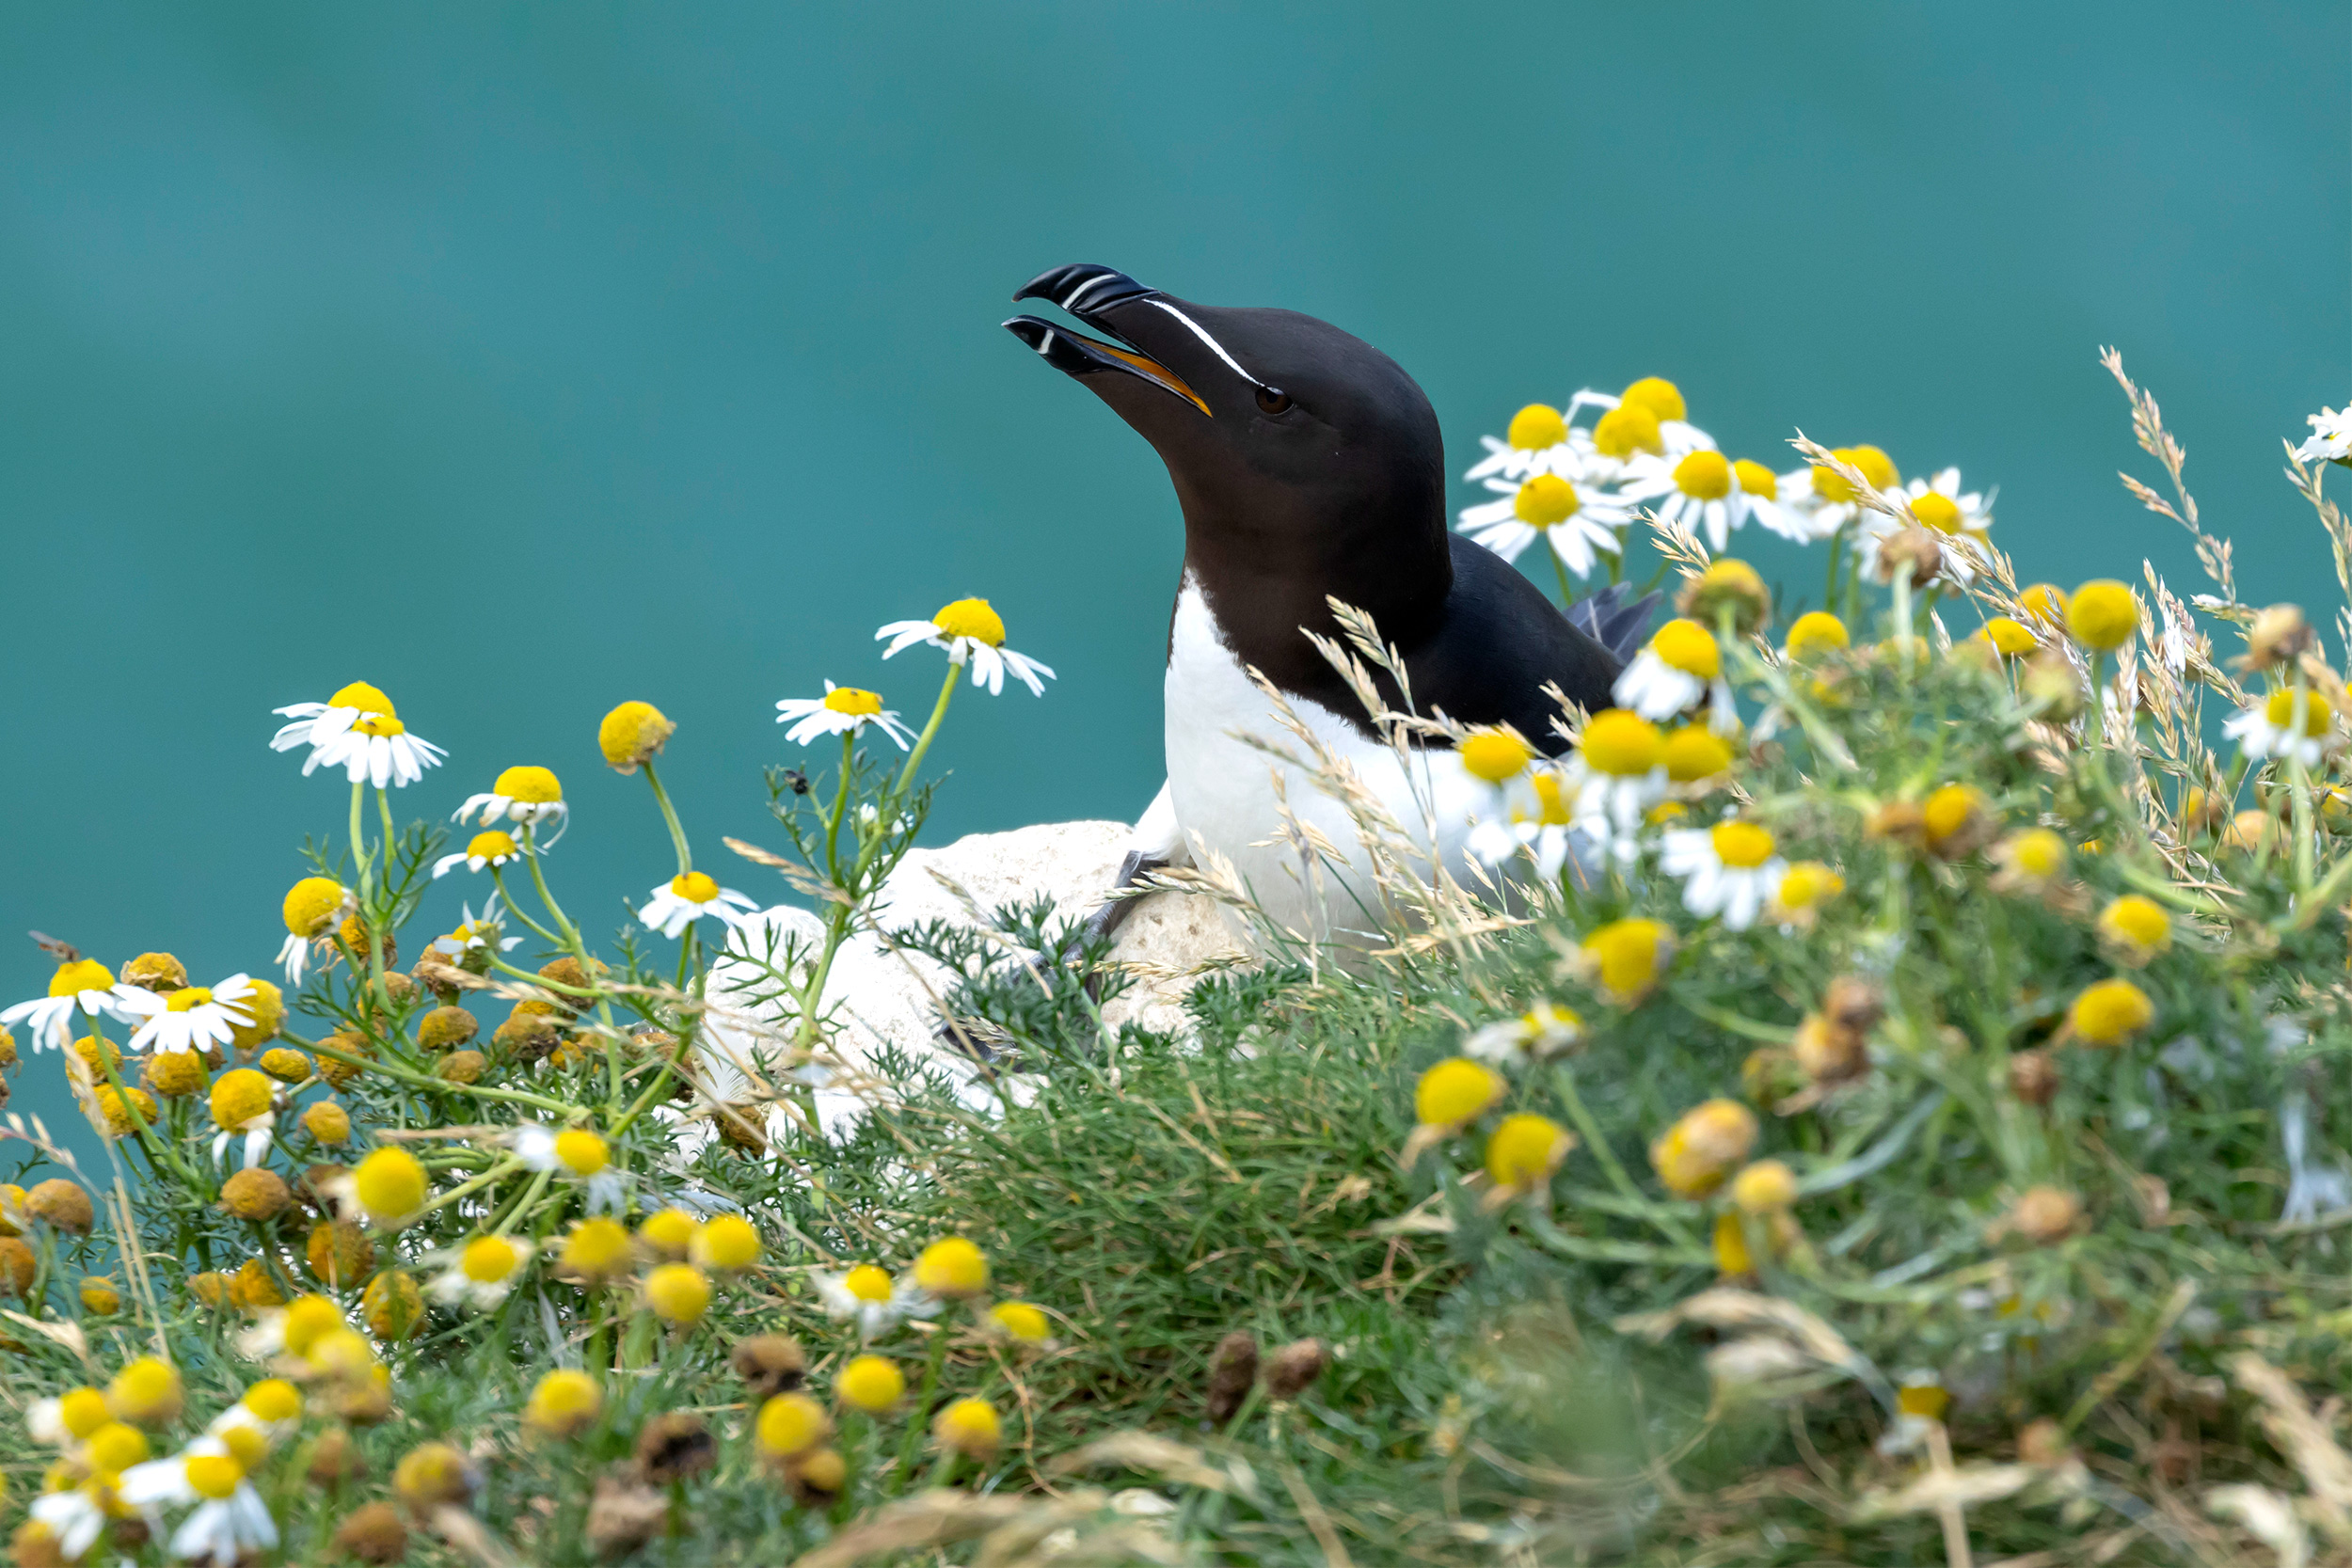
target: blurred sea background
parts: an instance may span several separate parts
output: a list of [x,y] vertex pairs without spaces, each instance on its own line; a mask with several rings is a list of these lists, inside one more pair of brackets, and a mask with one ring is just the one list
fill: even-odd
[[[1048,265],[1088,259],[1205,303],[1284,305],[1329,319],[1393,354],[1434,399],[1457,475],[1520,404],[1665,374],[1729,452],[1792,468],[1788,435],[1883,446],[1907,478],[1949,465],[1999,492],[1995,537],[2030,578],[2134,578],[2145,554],[2182,590],[2201,587],[2185,537],[2122,494],[2119,466],[2153,480],[2095,351],[2115,343],[2184,438],[2208,526],[2235,538],[2245,596],[2336,602],[2324,539],[2277,472],[2307,413],[2352,396],[2352,14],[2340,5],[1419,5],[565,6],[13,5],[0,10],[0,999],[40,994],[52,965],[20,932],[37,927],[109,961],[168,948],[201,979],[270,968],[304,835],[340,833],[346,786],[266,750],[274,708],[368,679],[451,758],[399,803],[437,820],[513,762],[555,768],[578,815],[549,869],[589,931],[612,930],[672,865],[644,783],[603,768],[593,730],[616,701],[650,699],[680,725],[662,765],[705,866],[767,902],[782,885],[719,847],[722,833],[771,841],[761,767],[792,759],[771,704],[838,679],[921,711],[939,675],[928,650],[882,664],[872,629],[968,594],[993,599],[1017,646],[1061,672],[1047,697],[962,698],[938,757],[953,768],[930,836],[1140,811],[1160,782],[1159,667],[1182,532],[1156,458],[1091,397],[998,330],[1013,289]],[[1822,560],[1745,537],[1740,547],[1791,595],[1819,597]],[[488,890],[461,874],[437,887],[419,941]],[[18,1107],[62,1109],[62,1085],[37,1072]]]

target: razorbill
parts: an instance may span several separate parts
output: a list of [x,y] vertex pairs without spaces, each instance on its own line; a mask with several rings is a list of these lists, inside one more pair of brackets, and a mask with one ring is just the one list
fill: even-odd
[[[1185,524],[1185,556],[1169,630],[1163,701],[1167,781],[1136,827],[1120,881],[1206,850],[1229,859],[1266,914],[1308,942],[1358,941],[1379,925],[1367,856],[1348,814],[1298,769],[1279,767],[1245,736],[1299,752],[1247,671],[1261,671],[1318,738],[1345,759],[1398,821],[1461,876],[1467,832],[1459,771],[1424,758],[1403,763],[1307,634],[1340,637],[1330,599],[1370,611],[1383,639],[1402,651],[1415,707],[1472,725],[1507,724],[1548,755],[1564,750],[1548,685],[1589,711],[1609,706],[1621,658],[1570,620],[1512,565],[1448,529],[1439,422],[1421,388],[1387,355],[1325,322],[1286,309],[1203,307],[1149,288],[1106,266],[1075,263],[1041,274],[1013,297],[1044,299],[1111,341],[1028,314],[1003,324],[1050,365],[1080,380],[1156,449],[1170,474]],[[1282,836],[1285,809],[1347,858],[1312,866]],[[1113,902],[1100,924],[1114,926],[1131,902]]]

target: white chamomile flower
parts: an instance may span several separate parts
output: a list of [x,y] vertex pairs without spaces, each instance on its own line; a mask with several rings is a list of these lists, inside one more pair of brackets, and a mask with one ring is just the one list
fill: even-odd
[[103,1477],[92,1477],[80,1484],[44,1493],[33,1499],[28,1508],[29,1516],[47,1528],[59,1557],[66,1562],[77,1562],[91,1549],[109,1519],[115,1494]]
[[[1972,581],[1984,560],[1979,550],[1993,521],[1989,495],[1962,491],[1959,468],[1949,467],[1936,474],[1931,483],[1914,478],[1899,493],[1919,523],[1935,535],[1941,548],[1937,576],[1963,588]],[[1874,578],[1881,575],[1879,553],[1883,542],[1900,531],[1893,519],[1874,514],[1866,515],[1856,544],[1866,572]]]
[[247,1467],[221,1438],[197,1439],[177,1455],[135,1465],[123,1473],[120,1494],[125,1503],[149,1513],[162,1507],[194,1507],[170,1538],[170,1552],[183,1559],[209,1559],[215,1568],[231,1568],[243,1558],[275,1549],[278,1532],[265,1504],[246,1479]]
[[[1744,517],[1782,538],[1800,544],[1809,543],[1817,537],[1810,515],[1781,499],[1781,479],[1772,468],[1752,459],[1740,459],[1730,465],[1736,490],[1733,497]],[[1741,523],[1735,519],[1730,526],[1737,529]]]
[[528,765],[507,768],[495,779],[491,792],[470,795],[452,817],[462,824],[472,816],[482,827],[501,819],[530,825],[559,824],[558,831],[538,847],[552,844],[568,819],[568,806],[564,800],[560,781],[549,768]]
[[1684,906],[1699,916],[1721,915],[1727,928],[1746,930],[1772,899],[1788,868],[1785,860],[1778,856],[1772,833],[1754,823],[1732,817],[1707,829],[1673,830],[1663,834],[1660,864],[1666,873],[1684,879]]
[[207,1424],[207,1435],[222,1439],[233,1452],[241,1449],[250,1451],[256,1439],[264,1448],[296,1429],[302,1409],[301,1391],[291,1382],[272,1377],[250,1385],[239,1401]]
[[474,873],[514,863],[521,858],[522,850],[513,836],[502,830],[488,830],[477,834],[469,840],[465,849],[443,857],[436,863],[433,875],[437,879],[462,864]]
[[498,895],[494,893],[485,903],[485,911],[478,917],[471,911],[469,903],[461,907],[461,922],[450,933],[436,939],[430,945],[431,949],[460,967],[471,953],[503,953],[520,944],[523,938],[503,936],[503,924]]
[[1619,674],[1612,692],[1620,705],[1653,722],[1667,720],[1707,702],[1710,704],[1713,727],[1726,733],[1737,725],[1737,708],[1729,687],[1721,674],[1721,650],[1714,635],[1692,619],[1678,618],[1666,622]]
[[1624,863],[1631,862],[1638,847],[1638,834],[1649,810],[1665,797],[1669,786],[1664,736],[1657,725],[1630,711],[1612,708],[1596,715],[1586,723],[1565,769],[1567,784],[1573,793],[1573,827],[1599,848]]
[[1542,1001],[1518,1017],[1491,1022],[1465,1037],[1462,1053],[1495,1067],[1519,1067],[1552,1056],[1577,1044],[1583,1037],[1584,1026],[1581,1018],[1571,1010]]
[[1485,483],[1499,499],[1466,508],[1459,515],[1458,531],[1508,561],[1516,562],[1528,546],[1542,538],[1565,565],[1581,578],[1590,575],[1599,555],[1617,556],[1624,547],[1619,533],[1630,515],[1603,492],[1580,490],[1569,479],[1547,470],[1518,483],[1489,479]]
[[52,978],[46,995],[0,1009],[0,1029],[24,1022],[29,1028],[32,1049],[64,1049],[72,1038],[76,1012],[85,1013],[94,1020],[103,1017],[125,1022],[134,1022],[136,1016],[128,1013],[116,988],[113,974],[99,961],[76,957],[61,963]]
[[[1804,521],[1805,538],[1826,538],[1865,516],[1877,515],[1863,505],[1851,484],[1843,476],[1827,467],[1808,466],[1778,477],[1778,501],[1783,508]],[[1885,453],[1875,446],[1833,449],[1833,455],[1858,470],[1874,490],[1883,493],[1897,490],[1900,483],[1899,471]]]
[[140,1019],[126,1047],[131,1051],[205,1052],[208,1048],[230,1046],[236,1030],[253,1025],[252,1000],[256,993],[250,976],[239,973],[212,987],[184,987],[161,995],[135,986],[118,986],[116,994],[124,1013]]
[[929,620],[893,622],[878,629],[875,639],[889,641],[882,656],[885,659],[913,645],[923,643],[946,650],[953,665],[971,664],[974,686],[985,686],[992,695],[1000,694],[1008,671],[1041,697],[1043,679],[1056,678],[1053,669],[1003,646],[1006,631],[1002,619],[985,599],[968,598],[948,603]]
[[1539,473],[1553,473],[1572,481],[1583,475],[1589,451],[1589,433],[1576,429],[1573,423],[1580,408],[1592,401],[1596,394],[1581,392],[1565,411],[1541,403],[1523,406],[1511,420],[1503,440],[1486,436],[1479,438],[1487,454],[1464,474],[1471,482],[1500,479],[1514,485]]
[[271,739],[272,750],[286,751],[306,744],[312,748],[303,769],[305,776],[321,767],[344,767],[351,783],[370,782],[379,789],[419,782],[425,768],[437,765],[446,753],[439,748],[406,733],[389,698],[380,689],[362,682],[345,686],[325,703],[301,703],[273,710],[293,720]]
[[625,1202],[626,1181],[622,1173],[611,1164],[611,1148],[605,1137],[581,1126],[558,1130],[537,1123],[525,1123],[516,1127],[509,1138],[514,1154],[528,1168],[578,1183],[584,1188],[590,1212],[619,1212]]
[[650,901],[637,911],[637,919],[669,938],[677,938],[694,920],[715,916],[732,927],[758,908],[754,900],[739,892],[723,888],[711,878],[703,872],[687,872],[651,889]]
[[1462,815],[1473,824],[1463,844],[1467,852],[1488,868],[1499,867],[1526,852],[1546,879],[1557,877],[1569,857],[1573,790],[1561,770],[1541,761],[1518,736],[1504,730],[1481,730],[1460,739],[1454,759],[1461,774],[1461,800],[1441,800],[1441,816]]
[[1628,461],[1616,500],[1627,507],[1647,505],[1660,518],[1677,523],[1695,534],[1703,531],[1714,551],[1725,549],[1731,532],[1743,525],[1750,514],[1748,495],[1730,460],[1711,448],[1701,448],[1675,459],[1642,453]]
[[1576,394],[1576,404],[1588,404],[1604,410],[1591,428],[1588,475],[1622,475],[1637,455],[1647,454],[1674,461],[1692,451],[1714,448],[1712,437],[1688,421],[1685,400],[1676,384],[1659,377],[1644,377],[1632,383],[1616,396],[1587,389]]
[[2249,760],[2298,758],[2307,768],[2316,768],[2334,740],[2334,713],[2328,699],[2314,689],[2300,693],[2304,706],[2298,717],[2296,690],[2280,687],[2224,722],[2224,734],[2237,740]]
[[840,1272],[812,1271],[811,1278],[825,1312],[835,1321],[854,1322],[863,1338],[877,1338],[905,1319],[934,1317],[942,1303],[914,1285],[910,1275],[895,1279],[878,1264],[863,1263]]
[[829,679],[825,680],[826,695],[819,699],[787,699],[777,702],[778,723],[792,723],[786,738],[804,747],[823,736],[858,736],[869,725],[880,729],[903,751],[908,750],[914,736],[895,710],[883,710],[880,694],[860,689],[838,687]]
[[427,1255],[426,1261],[439,1268],[426,1287],[426,1293],[439,1305],[486,1310],[497,1307],[516,1285],[536,1249],[531,1241],[507,1236],[484,1234],[472,1237],[463,1244]]
[[2300,462],[2328,461],[2352,465],[2352,403],[2341,411],[2323,407],[2322,411],[2306,419],[2314,433],[2295,450],[2294,457]]

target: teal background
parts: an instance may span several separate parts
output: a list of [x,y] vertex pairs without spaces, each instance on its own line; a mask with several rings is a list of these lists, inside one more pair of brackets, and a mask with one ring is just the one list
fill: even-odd
[[[553,862],[565,901],[609,928],[670,866],[645,786],[599,766],[593,726],[618,699],[652,699],[681,725],[664,766],[706,865],[767,899],[779,884],[719,848],[722,832],[769,840],[759,767],[788,756],[770,705],[835,677],[923,707],[936,655],[877,661],[873,626],[984,594],[1058,684],[959,705],[936,835],[1140,809],[1159,783],[1158,663],[1181,538],[1166,479],[1137,438],[997,328],[1013,288],[1048,264],[1095,259],[1205,303],[1289,305],[1333,320],[1393,353],[1434,398],[1457,473],[1519,403],[1662,372],[1729,450],[1788,467],[1788,434],[1883,445],[1908,474],[1952,463],[2000,490],[1998,537],[2031,577],[2195,573],[2181,538],[2116,488],[2118,466],[2149,475],[2094,351],[2117,343],[2186,440],[2208,521],[2237,537],[2247,594],[2334,602],[2321,538],[2275,471],[2307,413],[2352,394],[2352,20],[2341,5],[1089,5],[940,7],[10,6],[0,11],[0,997],[37,994],[50,965],[15,933],[38,926],[109,960],[167,946],[204,977],[269,966],[303,834],[341,832],[344,787],[265,749],[273,708],[366,677],[452,759],[401,803],[438,817],[513,761],[558,768],[580,818]],[[1819,559],[1756,550],[1772,574],[1818,594]],[[434,929],[485,885],[437,889]]]

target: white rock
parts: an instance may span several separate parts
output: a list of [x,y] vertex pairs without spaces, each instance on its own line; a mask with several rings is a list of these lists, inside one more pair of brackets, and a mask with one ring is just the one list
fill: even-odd
[[[886,933],[936,918],[970,926],[972,906],[984,913],[1049,894],[1062,917],[1081,920],[1101,906],[1117,876],[1130,834],[1128,825],[1108,821],[1076,821],[971,835],[938,849],[912,849],[875,898],[874,922]],[[885,1044],[918,1058],[942,1049],[935,1035],[949,977],[942,965],[887,943],[869,931],[851,935],[834,958],[824,998],[843,1026],[832,1045],[845,1065],[859,1066]],[[1145,898],[1119,930],[1111,961],[1136,968],[1137,983],[1104,1007],[1104,1023],[1113,1030],[1131,1021],[1159,1032],[1179,1032],[1184,1023],[1181,999],[1204,973],[1242,957],[1213,901],[1197,895],[1159,892]],[[778,951],[788,939],[814,944],[822,930],[816,914],[800,906],[778,906],[752,918],[731,944],[737,951]],[[721,962],[712,975],[713,1001],[776,988],[747,964]],[[771,1003],[750,1009],[771,1027],[787,1025],[793,1016],[787,1005]]]

